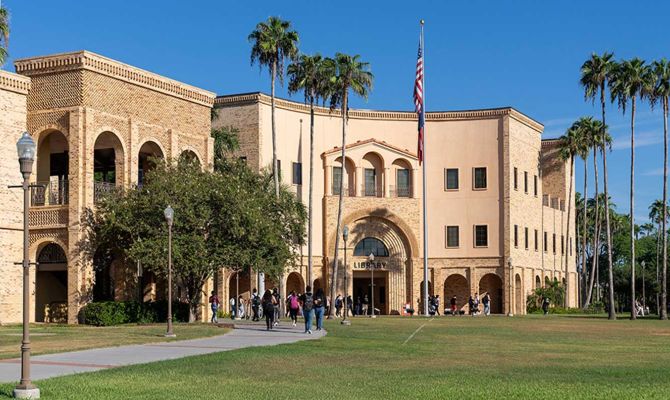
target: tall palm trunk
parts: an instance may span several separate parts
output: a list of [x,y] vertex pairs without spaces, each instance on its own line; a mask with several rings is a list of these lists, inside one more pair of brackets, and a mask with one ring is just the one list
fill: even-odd
[[572,208],[574,201],[573,190],[574,168],[574,154],[570,158],[570,182],[568,196],[568,210],[567,217],[566,236],[567,240],[564,244],[565,270],[565,290],[564,307],[569,308],[570,287],[569,264],[570,256],[569,258],[570,230],[570,224]]
[[635,288],[636,284],[635,277],[636,262],[635,249],[635,235],[634,212],[634,167],[635,157],[634,124],[636,101],[636,96],[632,96],[631,124],[631,155],[630,178],[630,238],[631,242],[630,246],[631,252],[630,260],[631,264],[631,300],[630,298],[631,313],[630,320],[636,320],[636,293]]
[[602,123],[602,140],[601,147],[603,158],[604,189],[605,201],[606,236],[607,240],[608,266],[609,302],[608,313],[608,317],[611,321],[616,319],[616,313],[614,307],[614,293],[613,272],[612,243],[611,228],[609,210],[608,181],[607,160],[606,135],[605,100],[605,93],[604,82],[603,82],[600,89],[601,95]]
[[277,156],[276,128],[275,113],[275,84],[277,68],[277,64],[276,61],[272,63],[271,82],[271,118],[272,140],[273,166],[273,175],[275,190],[275,194],[278,199],[279,197],[279,176]]
[[599,177],[597,163],[597,149],[600,144],[594,144],[593,147],[594,181],[594,188],[595,210],[594,221],[593,258],[588,293],[584,306],[585,310],[590,304],[592,297],[593,289],[596,275],[598,275],[598,263],[600,251],[599,249],[600,229],[599,193]]
[[310,100],[310,144],[309,167],[309,182],[308,205],[308,271],[307,275],[308,285],[312,284],[313,255],[312,250],[313,220],[313,173],[314,169],[313,164],[314,142],[314,96],[312,96]]
[[[347,113],[348,107],[348,100],[346,90],[344,90],[341,113],[342,113],[342,137],[341,160],[342,168],[340,182],[336,231],[335,248],[335,254],[333,262],[333,269],[331,281],[330,294],[331,299],[335,299],[336,297],[339,255],[340,237],[344,191],[344,180],[346,168],[346,137],[348,121],[348,117]],[[334,307],[330,307],[329,312],[329,319],[334,316]]]
[[[659,265],[660,261],[660,254],[662,250],[661,243],[662,236],[661,233],[661,222],[660,220],[657,227],[656,238],[656,284],[658,289],[660,287]],[[660,305],[660,294],[657,288],[656,293],[656,297],[657,315],[661,316]]]
[[582,265],[581,269],[582,273],[582,288],[580,292],[582,296],[582,300],[581,304],[584,305],[587,300],[585,295],[586,295],[587,286],[589,275],[586,269],[587,261],[586,247],[587,245],[587,198],[588,200],[587,191],[588,187],[587,183],[588,175],[587,168],[588,170],[588,155],[584,160],[584,177],[583,201],[584,203],[583,212],[582,243],[582,259],[581,261]]
[[667,320],[667,230],[666,226],[667,212],[667,192],[668,158],[668,126],[667,122],[668,114],[668,97],[664,95],[663,100],[664,135],[664,165],[663,188],[663,209],[662,224],[663,246],[663,261],[661,285],[661,298],[660,319]]

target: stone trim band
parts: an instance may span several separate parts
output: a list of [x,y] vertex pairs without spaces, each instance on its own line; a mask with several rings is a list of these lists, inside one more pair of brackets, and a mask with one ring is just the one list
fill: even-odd
[[27,95],[30,90],[31,86],[31,82],[30,78],[20,75],[1,70],[0,71],[0,90],[5,90],[21,94]]

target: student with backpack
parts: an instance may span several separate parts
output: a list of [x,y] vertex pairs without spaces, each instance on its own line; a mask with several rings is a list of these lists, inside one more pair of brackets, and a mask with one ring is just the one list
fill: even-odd
[[251,302],[253,314],[252,322],[253,320],[255,322],[260,320],[259,313],[259,309],[261,304],[261,300],[256,288],[254,288],[253,291],[251,299]]
[[482,302],[484,306],[484,315],[487,316],[490,314],[490,297],[488,293],[489,292],[486,292],[482,300]]
[[290,317],[291,318],[293,327],[295,327],[297,323],[297,319],[300,306],[299,299],[295,292],[296,291],[292,291],[289,296],[288,299],[288,305]]
[[336,311],[335,316],[337,317],[341,317],[341,312],[343,303],[342,296],[339,294],[338,294],[335,301],[335,305]]
[[327,303],[327,299],[324,294],[323,289],[319,288],[314,296],[314,311],[316,318],[317,331],[322,330],[324,311],[326,307]]
[[276,301],[274,296],[273,296],[271,290],[267,289],[261,300],[266,322],[266,329],[271,330],[274,325],[274,310]]
[[280,318],[280,310],[281,298],[277,288],[274,288],[272,294],[275,300],[274,307],[274,326],[277,326],[279,322]]
[[303,314],[305,321],[305,333],[312,334],[311,328],[312,324],[312,313],[314,306],[314,297],[311,291],[311,286],[306,286],[306,292],[301,296],[300,301],[302,305],[303,310]]
[[211,305],[212,314],[211,323],[218,323],[218,314],[217,316],[219,305],[220,307],[220,302],[218,297],[215,292],[216,291],[212,291],[209,300],[209,302]]

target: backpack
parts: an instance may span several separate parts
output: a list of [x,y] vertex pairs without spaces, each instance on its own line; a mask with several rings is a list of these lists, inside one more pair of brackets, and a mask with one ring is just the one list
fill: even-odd
[[255,306],[259,306],[261,301],[260,302],[260,297],[257,295],[253,295],[252,301],[252,305]]
[[294,309],[299,309],[299,304],[297,296],[293,295],[290,299],[290,308],[296,310]]
[[303,310],[308,312],[312,310],[314,306],[314,302],[313,295],[310,293],[306,293],[305,296],[303,304]]

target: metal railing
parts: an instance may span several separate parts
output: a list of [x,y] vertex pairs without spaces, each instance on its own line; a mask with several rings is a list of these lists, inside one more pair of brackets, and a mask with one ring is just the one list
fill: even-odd
[[69,186],[67,180],[60,180],[58,181],[50,181],[42,182],[38,181],[35,186],[31,187],[30,191],[31,199],[31,206],[67,205],[69,199],[68,190]]
[[[349,189],[347,185],[344,185],[342,189],[344,197],[355,197],[355,193],[351,190]],[[337,196],[339,196],[340,192],[340,188],[339,185],[333,184],[332,189],[332,195]]]
[[405,185],[401,185],[403,186],[390,186],[389,189],[391,198],[392,197],[404,197],[408,198],[412,196],[411,190],[411,186]]
[[371,197],[382,197],[382,193],[377,187],[376,182],[375,185],[365,184],[362,185],[361,190],[361,194],[362,196]]
[[98,203],[101,199],[111,192],[115,191],[116,187],[115,183],[109,182],[100,182],[96,181],[94,184],[94,203]]

